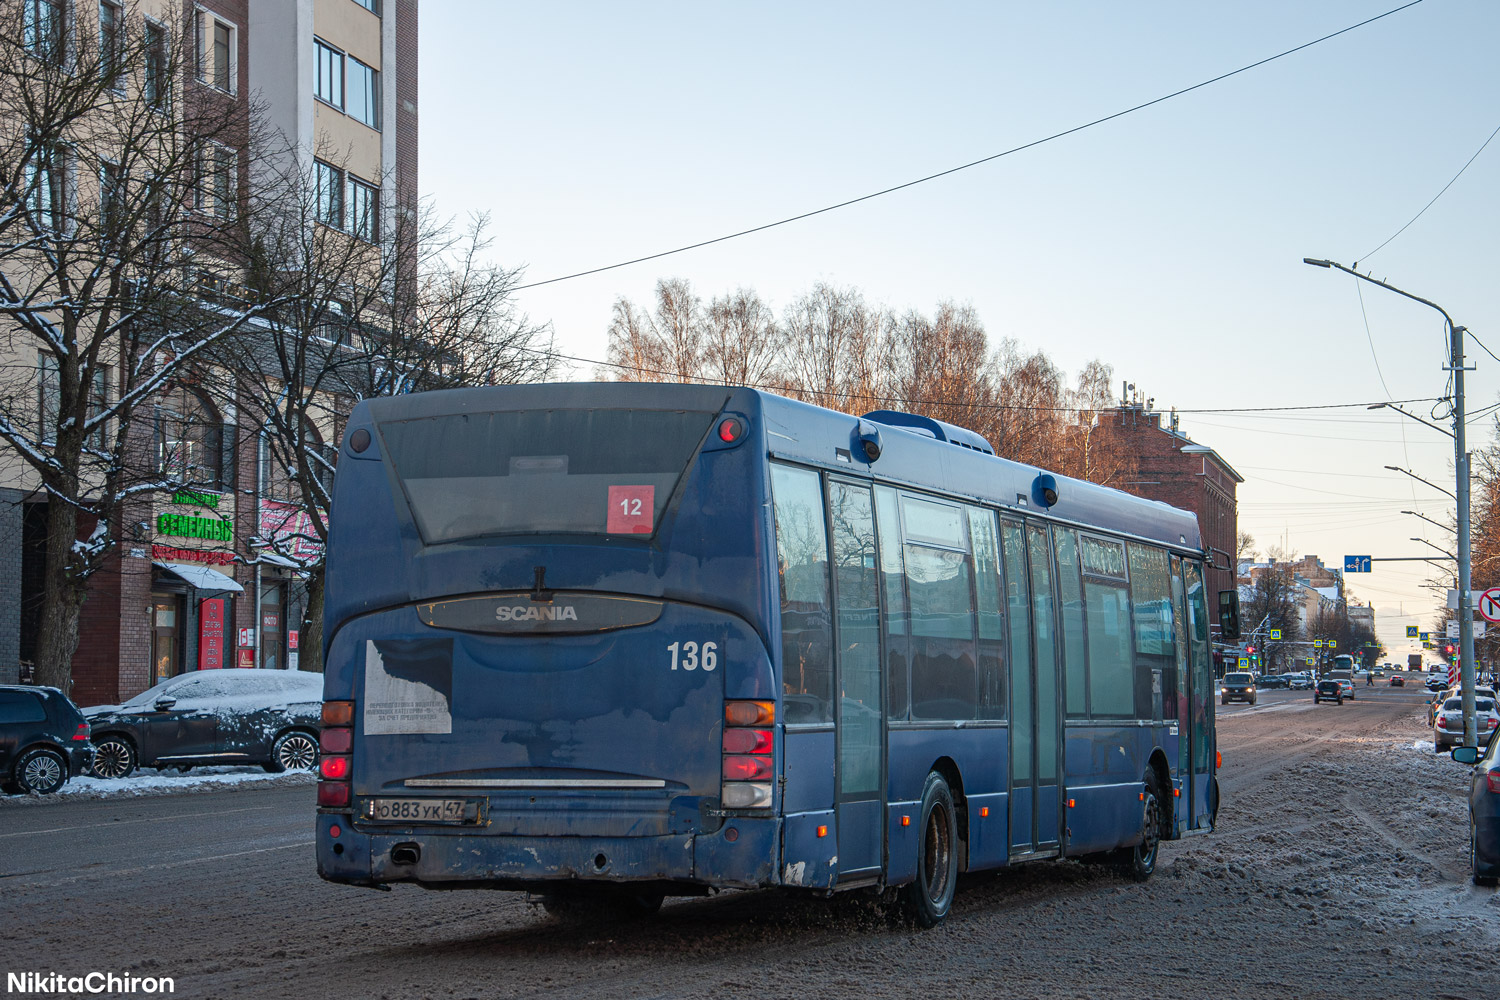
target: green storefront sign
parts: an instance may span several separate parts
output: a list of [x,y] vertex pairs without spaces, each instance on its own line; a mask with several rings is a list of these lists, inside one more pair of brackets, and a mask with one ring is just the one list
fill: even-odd
[[170,513],[158,514],[156,525],[158,534],[166,536],[189,538],[228,542],[233,540],[233,519],[194,516]]
[[217,510],[221,495],[217,494],[185,490],[176,490],[173,495],[171,502],[176,505],[186,505],[212,508]]

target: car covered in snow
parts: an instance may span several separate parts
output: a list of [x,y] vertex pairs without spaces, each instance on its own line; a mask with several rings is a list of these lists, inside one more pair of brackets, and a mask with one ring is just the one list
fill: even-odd
[[79,775],[89,766],[93,748],[90,742],[90,727],[78,708],[57,688],[23,685],[0,685],[0,789],[12,794],[27,793],[47,794],[58,791],[71,777]]
[[1459,747],[1452,750],[1451,755],[1455,761],[1474,765],[1468,799],[1470,810],[1469,838],[1472,879],[1475,884],[1494,886],[1500,879],[1500,740],[1491,740],[1487,750],[1470,747]]
[[200,765],[258,764],[270,772],[311,769],[317,763],[323,675],[286,669],[231,669],[194,671],[164,680],[120,705],[93,706],[82,710],[93,729],[95,751],[92,772],[103,778],[126,777],[138,767],[187,769]]
[[[1436,713],[1434,721],[1434,750],[1439,751],[1459,745],[1464,741],[1463,699],[1457,696],[1446,699]],[[1475,714],[1476,738],[1481,745],[1489,744],[1500,725],[1500,716],[1495,699],[1491,697],[1476,697],[1474,704]]]

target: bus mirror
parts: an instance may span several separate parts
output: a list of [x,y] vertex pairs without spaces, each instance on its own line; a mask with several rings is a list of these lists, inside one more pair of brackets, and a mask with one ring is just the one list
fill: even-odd
[[1219,606],[1220,641],[1226,643],[1235,643],[1239,641],[1240,635],[1239,595],[1237,589],[1227,591],[1220,591],[1218,596]]
[[1059,496],[1055,478],[1049,474],[1039,473],[1033,482],[1031,494],[1032,501],[1045,510],[1057,504]]
[[860,418],[856,432],[859,443],[858,452],[863,455],[868,462],[872,463],[879,459],[883,451],[880,430],[871,422]]

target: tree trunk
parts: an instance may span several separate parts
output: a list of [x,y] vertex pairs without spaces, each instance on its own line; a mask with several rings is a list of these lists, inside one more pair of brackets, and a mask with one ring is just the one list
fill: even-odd
[[71,690],[72,659],[78,645],[81,608],[87,595],[85,582],[80,573],[85,560],[74,549],[78,528],[78,509],[73,505],[54,497],[48,502],[46,551],[43,586],[43,600],[39,623],[36,659],[36,681],[41,685],[56,687],[68,694]]
[[325,584],[324,567],[320,565],[309,571],[306,602],[300,642],[299,670],[321,673],[324,668],[322,651]]

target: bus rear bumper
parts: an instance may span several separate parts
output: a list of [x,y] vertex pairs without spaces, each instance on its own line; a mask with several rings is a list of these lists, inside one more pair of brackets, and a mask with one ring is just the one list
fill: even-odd
[[717,832],[646,837],[519,837],[455,831],[399,831],[373,833],[354,829],[347,816],[324,814],[317,817],[316,848],[319,875],[326,880],[369,887],[405,881],[435,888],[536,889],[554,881],[635,882],[670,882],[719,887],[753,888],[772,884],[781,826],[775,818],[758,819],[730,818]]

